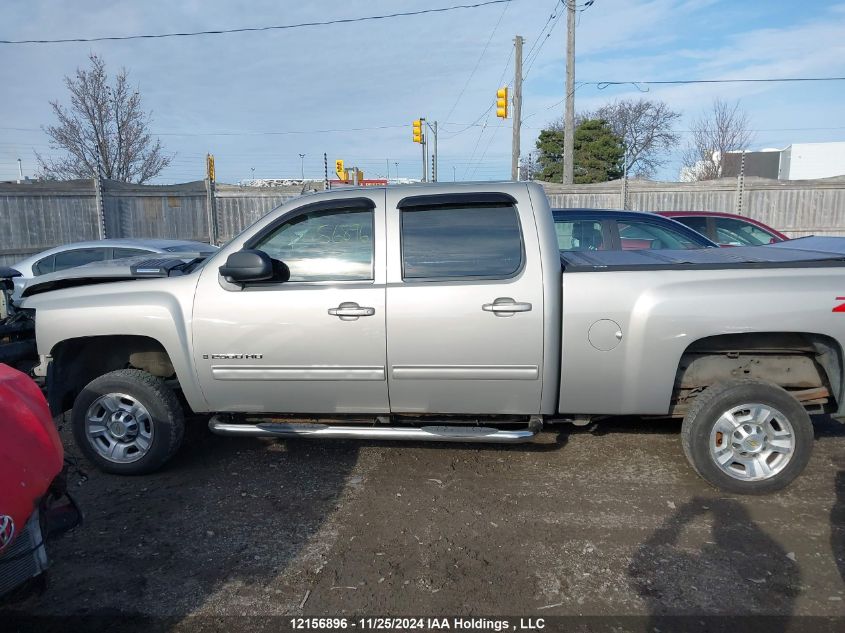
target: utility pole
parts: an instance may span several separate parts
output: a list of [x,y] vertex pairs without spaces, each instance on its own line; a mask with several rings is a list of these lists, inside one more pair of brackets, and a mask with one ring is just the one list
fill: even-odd
[[425,131],[426,122],[424,117],[419,119],[422,125],[421,129],[422,131],[421,141],[422,149],[422,182],[427,182],[428,178],[427,177],[428,168],[427,163],[427,135]]
[[17,159],[19,171],[19,177],[18,181],[19,185],[23,180],[22,165],[22,160],[19,158]]
[[519,180],[519,158],[521,150],[520,138],[521,116],[522,88],[522,50],[524,39],[522,36],[517,35],[514,40],[515,48],[515,71],[513,101],[513,130],[512,153],[512,161],[511,180]]
[[434,141],[432,157],[432,181],[437,183],[438,179],[438,162],[439,158],[437,146],[438,126],[437,120],[435,121],[433,127],[433,131]]
[[307,155],[303,153],[299,153],[299,156],[301,160],[301,180],[305,181],[304,180],[304,157]]
[[324,152],[324,191],[329,189],[328,166],[327,157],[327,153]]
[[428,182],[428,171],[427,158],[428,154],[427,147],[427,135],[424,134],[422,145],[422,182]]
[[574,88],[575,36],[576,0],[566,0],[567,10],[566,84],[564,126],[564,143],[563,184],[572,184],[574,169]]

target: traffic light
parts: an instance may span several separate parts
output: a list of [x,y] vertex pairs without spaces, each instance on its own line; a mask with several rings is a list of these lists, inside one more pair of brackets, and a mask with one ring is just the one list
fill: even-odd
[[422,120],[418,119],[413,121],[413,142],[418,143],[422,143]]
[[508,87],[504,87],[497,90],[496,97],[496,116],[503,119],[508,118]]
[[214,156],[210,154],[207,154],[207,179],[213,183],[216,180]]

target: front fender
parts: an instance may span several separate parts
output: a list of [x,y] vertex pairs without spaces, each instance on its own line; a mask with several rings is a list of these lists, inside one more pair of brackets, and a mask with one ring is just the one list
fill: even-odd
[[51,356],[58,345],[72,339],[120,335],[143,336],[158,342],[168,354],[185,397],[192,409],[199,412],[207,410],[207,404],[200,388],[193,364],[190,333],[193,297],[199,275],[194,274],[183,277],[134,280],[78,287],[36,295],[25,300],[25,307],[35,309],[36,339],[39,355]]

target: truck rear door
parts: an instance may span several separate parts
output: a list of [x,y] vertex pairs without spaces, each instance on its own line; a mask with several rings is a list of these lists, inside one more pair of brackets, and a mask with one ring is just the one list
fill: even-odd
[[391,412],[530,414],[539,412],[542,386],[544,298],[538,239],[530,202],[518,203],[511,195],[489,191],[409,196],[407,190],[387,190],[387,342],[388,378]]

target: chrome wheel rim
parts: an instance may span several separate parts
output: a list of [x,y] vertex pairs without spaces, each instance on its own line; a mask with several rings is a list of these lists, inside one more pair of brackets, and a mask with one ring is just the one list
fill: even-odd
[[119,393],[110,393],[100,397],[91,404],[86,413],[86,435],[90,444],[98,454],[108,461],[116,463],[129,463],[137,461],[147,454],[152,444],[154,430],[152,418],[143,404],[131,396]]
[[721,471],[736,479],[744,481],[757,481],[769,479],[779,474],[789,463],[795,450],[795,436],[793,428],[787,417],[779,410],[771,406],[758,403],[748,403],[731,408],[719,417],[713,427],[710,437],[710,456]]

